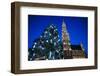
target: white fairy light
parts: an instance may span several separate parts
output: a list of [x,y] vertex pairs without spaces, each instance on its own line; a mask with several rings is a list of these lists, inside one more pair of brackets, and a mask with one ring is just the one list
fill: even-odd
[[46,35],[43,36],[46,37]]
[[35,48],[35,45],[32,47]]
[[33,48],[32,51],[34,50]]
[[49,35],[51,36],[51,32]]
[[43,46],[42,49],[43,50],[44,50]]
[[33,53],[33,56],[35,56],[35,53]]
[[45,41],[48,42],[48,40]]
[[42,40],[42,45],[44,43]]
[[58,43],[60,40],[61,39],[58,39]]
[[42,48],[42,46],[39,46],[39,48]]
[[52,44],[52,39],[50,41]]
[[49,55],[49,60],[51,58],[52,52],[50,50]]
[[38,43],[35,42],[34,44],[36,45]]
[[53,38],[56,39],[56,37]]
[[56,31],[58,30],[56,29],[55,29]]
[[52,28],[54,27],[52,26],[53,24],[49,27]]
[[47,34],[47,31],[45,31],[45,34]]
[[56,42],[54,42],[54,46],[56,46]]
[[57,53],[60,51],[56,50]]
[[59,35],[58,36],[59,38]]
[[41,36],[40,36],[41,38],[43,37]]

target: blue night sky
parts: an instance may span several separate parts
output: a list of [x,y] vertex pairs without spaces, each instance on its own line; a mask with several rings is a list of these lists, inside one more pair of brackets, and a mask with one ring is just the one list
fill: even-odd
[[51,24],[57,25],[55,26],[57,27],[59,34],[61,40],[62,36],[62,31],[61,33],[62,28],[62,24],[63,18],[66,24],[67,29],[69,34],[71,44],[78,44],[82,43],[84,48],[85,48],[85,53],[88,54],[88,50],[87,52],[88,48],[88,18],[86,17],[79,17],[63,16],[51,16],[35,15],[28,15],[28,48],[31,48],[34,40],[40,37],[40,35],[45,31],[43,30]]

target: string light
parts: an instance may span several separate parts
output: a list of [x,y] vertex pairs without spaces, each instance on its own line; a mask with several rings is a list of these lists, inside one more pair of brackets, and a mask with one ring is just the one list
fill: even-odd
[[43,37],[41,36],[40,36],[41,38]]
[[48,42],[48,40],[45,41]]
[[42,47],[42,50],[46,49]]
[[54,37],[55,40],[57,37]]
[[35,48],[35,45],[32,47]]
[[34,44],[36,45],[38,43],[35,42]]
[[[34,51],[42,51],[42,53],[40,54],[43,54],[39,56],[38,59],[42,57],[42,56],[45,57],[42,55],[46,55],[45,58],[49,60],[54,59],[58,59],[56,58],[61,56],[59,56],[60,54],[59,55],[60,51],[58,50],[61,50],[61,47],[60,47],[58,42],[61,40],[57,37],[59,37],[58,32],[56,26],[52,25],[54,24],[51,25],[47,28],[46,29],[43,33],[44,34],[40,35],[40,38],[36,40],[38,41],[34,42],[34,44],[31,53],[32,51],[31,55],[29,51],[29,56],[30,58],[28,59],[33,60],[37,59],[35,58],[38,54],[39,53]],[[49,43],[53,43],[53,45],[51,45]],[[51,46],[46,46],[48,43],[49,45]],[[54,54],[57,53],[59,54]],[[41,50],[38,50],[39,49]]]
[[31,50],[34,51],[34,49]]
[[56,50],[57,53],[60,53],[58,52],[60,51]]
[[52,39],[50,41],[52,44]]
[[49,27],[52,28],[54,27],[52,26],[53,24]]
[[42,45],[44,43],[42,40]]
[[49,35],[51,36],[51,32]]
[[46,35],[43,36],[46,37]]
[[58,39],[58,43],[60,40],[61,39]]
[[35,53],[33,53],[33,56],[35,56]]
[[54,42],[54,46],[56,46],[56,42]]
[[47,31],[45,31],[45,34],[47,34]]
[[56,31],[58,30],[56,29],[55,29]]
[[59,35],[58,36],[59,38]]
[[42,46],[39,46],[39,48],[42,48]]

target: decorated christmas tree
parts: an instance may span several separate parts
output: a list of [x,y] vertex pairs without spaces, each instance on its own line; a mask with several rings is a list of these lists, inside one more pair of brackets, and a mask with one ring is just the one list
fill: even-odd
[[31,47],[28,51],[29,55],[28,53],[28,59],[29,61],[36,60],[52,60],[59,59],[63,59],[63,52],[62,43],[59,37],[58,31],[56,26],[52,24],[53,25],[48,26],[40,36],[38,39],[34,40],[32,47],[32,49]]

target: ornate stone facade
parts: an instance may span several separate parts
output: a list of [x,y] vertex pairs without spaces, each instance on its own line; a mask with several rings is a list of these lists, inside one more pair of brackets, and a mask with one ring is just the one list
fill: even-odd
[[68,31],[67,30],[66,24],[65,23],[63,19],[62,26],[62,37],[63,47],[64,55],[64,59],[78,58],[85,58],[84,48],[83,48],[82,44],[76,45],[71,45]]

